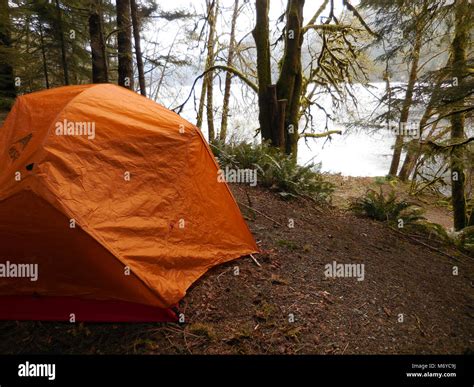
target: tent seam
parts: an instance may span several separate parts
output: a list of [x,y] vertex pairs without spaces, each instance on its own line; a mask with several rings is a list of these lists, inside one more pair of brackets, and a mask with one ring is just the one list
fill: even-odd
[[87,88],[86,88],[69,100],[66,104],[55,117],[52,121],[50,126],[48,128],[47,132],[43,141],[41,144],[43,147],[46,142],[46,140],[50,137],[50,133],[55,121],[57,122],[58,119],[65,109],[80,96],[82,96],[84,92],[91,90],[100,85],[96,84],[93,84],[93,85]]
[[[117,251],[109,246],[107,242],[106,242],[95,233],[93,228],[83,220],[81,216],[78,217],[76,213],[69,208],[55,193],[51,191],[46,184],[47,189],[56,199],[74,218],[79,220],[80,224],[84,231],[101,245],[110,251],[115,258],[123,265],[131,267]],[[85,93],[103,85],[104,84],[95,84],[83,90],[75,96],[69,101],[67,103],[55,117],[52,121],[46,133],[45,138],[41,144],[43,148],[50,135],[50,133],[55,121],[56,121],[66,109],[69,106],[79,97]],[[148,285],[144,278],[137,274],[132,267],[132,272],[144,285],[148,289],[162,302],[165,304],[164,300],[161,295]]]

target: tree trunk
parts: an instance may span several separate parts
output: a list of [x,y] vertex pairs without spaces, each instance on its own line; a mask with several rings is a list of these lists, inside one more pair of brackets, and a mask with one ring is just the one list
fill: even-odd
[[[302,32],[304,0],[288,0],[285,48],[279,79],[275,87],[271,83],[270,46],[269,43],[268,0],[257,0],[256,4],[257,22],[253,34],[256,43],[257,53],[257,67],[259,90],[259,122],[263,140],[269,140],[273,146],[279,147],[296,159],[297,155],[297,145],[299,136],[298,126],[301,104],[302,82],[301,48],[304,36]],[[283,117],[278,116],[283,113]]]
[[142,95],[146,97],[146,87],[144,71],[144,67],[141,48],[140,39],[140,22],[138,16],[138,11],[137,9],[136,0],[130,0],[131,10],[131,15],[133,27],[133,31],[135,47],[135,52],[137,64],[138,77],[139,81],[140,91]]
[[302,79],[302,74],[301,51],[303,40],[303,35],[302,31],[303,25],[303,11],[305,0],[289,0],[287,14],[285,49],[280,75],[277,85],[277,94],[279,100],[288,100],[287,105],[285,119],[285,151],[296,159],[297,155],[297,145],[299,136],[298,129],[299,114],[301,105]]
[[[218,9],[218,0],[210,0],[208,17],[209,31],[207,46],[207,54],[206,69],[208,69],[214,65],[215,55],[216,26],[216,22]],[[210,143],[215,140],[214,115],[213,108],[213,88],[214,72],[210,70],[206,75],[204,82],[206,83],[207,101],[206,112],[207,110],[208,138]]]
[[[456,4],[455,17],[455,36],[452,45],[453,64],[452,67],[452,76],[458,80],[458,86],[462,91],[465,84],[465,78],[467,74],[466,51],[469,37],[468,33],[469,13],[469,6],[467,0],[461,0]],[[451,157],[451,167],[452,199],[454,222],[454,229],[457,231],[462,229],[466,226],[467,220],[465,190],[465,179],[463,158],[464,156],[463,147],[456,147],[452,150]],[[451,115],[451,137],[452,141],[458,141],[464,139],[465,135],[464,130],[465,118],[463,113],[459,113]],[[464,100],[454,106],[454,109],[462,109],[464,105]]]
[[196,126],[201,129],[203,120],[204,108],[206,97],[207,87],[207,83],[203,80],[198,110]]
[[[398,176],[401,181],[407,181],[412,172],[418,158],[419,158],[421,151],[421,145],[419,144],[419,140],[411,140],[408,145],[406,155]],[[432,110],[432,106],[428,105],[422,118],[419,125],[420,135],[421,140],[422,129],[426,124],[428,120],[431,115]]]
[[[165,80],[165,75],[172,53],[174,49],[175,43],[178,36],[179,31],[175,36],[172,43],[169,48],[162,69],[156,90],[152,93],[154,96],[154,100],[158,100],[159,93],[163,84],[164,78]],[[153,81],[153,71],[150,71],[150,85],[152,85]],[[156,46],[155,46],[153,55],[155,55]],[[204,108],[203,107],[203,103],[201,106],[200,104],[200,109]],[[201,111],[201,117],[202,115],[202,109]]]
[[419,143],[425,127],[433,111],[436,102],[439,96],[440,87],[445,74],[441,73],[437,76],[435,85],[429,101],[427,106],[421,119],[419,125],[419,140],[411,140],[408,147],[404,162],[398,176],[402,181],[406,181],[411,174],[418,158],[419,158],[421,151],[421,147]]
[[[410,108],[412,104],[414,87],[417,79],[418,67],[419,60],[422,43],[422,33],[420,28],[417,28],[415,35],[415,40],[412,57],[411,68],[404,101],[402,107],[400,118],[399,130],[401,129],[403,124],[407,124]],[[403,134],[397,135],[389,173],[390,176],[397,176],[404,140]]]
[[[30,38],[31,34],[30,21],[30,17],[26,15],[25,22],[25,41],[24,46],[25,44],[25,54],[28,58],[31,54],[30,50],[31,46],[31,40]],[[32,92],[33,88],[32,87],[32,81],[30,76],[27,76],[26,82],[27,80],[28,84],[28,92]],[[3,62],[0,58],[0,63]]]
[[471,211],[470,216],[468,221],[467,226],[474,226],[474,208],[472,208]]
[[130,0],[116,0],[117,18],[117,22],[118,34],[117,38],[118,48],[118,83],[119,85],[133,90],[133,71],[132,56],[131,33]]
[[208,133],[209,143],[214,142],[216,137],[215,134],[214,120],[213,103],[213,82],[214,78],[212,73],[212,76],[208,79],[207,92],[207,98],[206,109],[207,115]]
[[260,133],[263,141],[272,141],[272,136],[271,113],[268,93],[269,87],[272,83],[271,76],[270,47],[269,32],[269,0],[256,0],[256,25],[252,33],[256,44],[257,54],[258,96]]
[[8,109],[15,98],[16,94],[13,70],[10,57],[11,49],[10,27],[11,29],[8,0],[0,0],[0,56],[0,106]]
[[45,50],[44,40],[44,36],[41,21],[38,24],[39,28],[40,38],[41,49],[43,64],[43,70],[45,81],[46,88],[48,89],[50,88],[48,71],[46,55]]
[[[219,137],[221,142],[225,142],[227,134],[228,119],[229,113],[229,104],[231,91],[232,79],[232,74],[229,72],[226,73],[225,85],[224,98],[223,103],[221,124],[220,135]],[[235,0],[234,8],[233,13],[231,24],[231,30],[227,62],[227,67],[232,67],[236,48],[235,33],[238,14],[239,8],[239,0]]]
[[101,13],[102,0],[93,0],[91,4],[91,8],[89,16],[89,29],[91,49],[92,59],[92,79],[93,83],[108,83],[108,73],[106,57],[106,53],[103,32],[102,11]]
[[[202,86],[196,126],[200,128],[202,127],[204,109],[205,103],[207,106],[206,112],[207,112],[208,133],[209,143],[215,140],[215,135],[213,109],[213,72],[209,70],[204,77]],[[209,26],[207,41],[207,54],[205,68],[205,72],[213,66],[215,57],[214,49],[215,45],[216,23],[217,12],[218,4],[217,0],[209,0],[207,3],[207,22]]]
[[285,116],[287,105],[288,100],[278,100],[277,91],[277,85],[272,85],[268,87],[269,104],[270,112],[270,121],[272,129],[272,135],[271,142],[272,146],[280,148],[283,151],[285,151]]
[[70,85],[68,66],[67,62],[66,47],[64,36],[63,26],[62,21],[62,12],[60,7],[59,0],[55,1],[57,13],[57,28],[58,28],[57,32],[59,36],[60,45],[61,49],[61,61],[63,69],[64,79],[64,85]]

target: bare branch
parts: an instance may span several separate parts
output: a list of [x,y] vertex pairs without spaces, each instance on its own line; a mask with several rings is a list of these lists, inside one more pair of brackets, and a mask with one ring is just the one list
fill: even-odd
[[226,71],[231,73],[236,76],[240,79],[246,84],[254,91],[258,94],[258,86],[244,75],[242,72],[232,67],[227,66],[223,65],[214,65],[205,71],[194,80],[192,87],[188,96],[184,102],[180,105],[176,107],[172,110],[179,114],[181,113],[185,105],[191,97],[195,87],[199,79],[203,78],[207,73],[217,70]]
[[453,144],[442,145],[438,144],[433,141],[420,141],[421,146],[422,145],[427,145],[431,147],[432,149],[440,151],[441,150],[451,149],[465,145],[473,141],[474,141],[474,137],[471,137],[467,139],[460,142],[452,143]]
[[317,19],[322,13],[326,7],[329,1],[330,0],[325,0],[323,3],[316,12],[305,27],[304,28],[302,32],[303,34],[308,31],[307,26],[312,25],[313,25],[316,23]]
[[379,35],[373,31],[372,30],[367,24],[357,10],[352,4],[350,4],[349,0],[343,0],[343,4],[349,9],[359,21],[362,25],[372,36],[379,37]]

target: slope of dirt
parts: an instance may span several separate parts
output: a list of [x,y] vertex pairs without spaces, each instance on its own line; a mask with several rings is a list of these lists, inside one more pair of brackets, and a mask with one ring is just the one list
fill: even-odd
[[[233,186],[233,190],[251,229],[263,252],[255,256],[261,267],[248,256],[213,269],[195,284],[181,303],[180,308],[186,317],[186,324],[81,324],[26,322],[0,322],[0,353],[75,353],[98,354],[110,353],[185,354],[403,354],[467,353],[474,350],[473,266],[471,258],[446,249],[451,258],[426,248],[374,221],[357,218],[338,209],[320,209],[310,202],[300,200],[288,202],[267,191]],[[363,281],[352,278],[325,278],[325,264],[333,263],[360,263],[365,265],[365,277]],[[459,275],[453,275],[453,266],[459,267]]]

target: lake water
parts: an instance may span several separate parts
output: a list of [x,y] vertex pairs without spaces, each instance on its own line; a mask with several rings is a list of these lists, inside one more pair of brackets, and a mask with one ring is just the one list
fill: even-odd
[[[303,164],[310,162],[321,163],[322,171],[351,176],[384,176],[388,173],[395,136],[386,130],[380,130],[374,133],[368,131],[363,128],[351,129],[346,129],[344,123],[356,119],[367,118],[376,107],[378,102],[378,96],[383,96],[385,85],[382,83],[374,83],[370,91],[361,86],[354,86],[354,93],[358,101],[358,107],[350,106],[338,109],[333,115],[335,120],[328,122],[328,130],[339,129],[343,130],[343,135],[333,135],[330,141],[326,138],[312,139],[300,139],[299,146],[298,163]],[[242,95],[242,85],[234,83],[232,91],[231,111],[232,115],[229,119],[229,134],[233,139],[240,140],[254,141],[255,129],[258,125],[257,100],[252,94]],[[325,115],[318,109],[312,109],[314,128],[316,133],[325,131]],[[195,100],[191,99],[181,114],[185,118],[194,123],[196,123]],[[332,111],[332,103],[329,96],[319,98],[318,103],[328,111]],[[189,86],[181,89],[178,101],[183,101],[190,90]],[[223,98],[216,83],[214,100],[217,105]],[[215,122],[216,129],[220,127],[220,108],[216,105]],[[205,121],[202,128],[203,133],[207,136],[207,126]],[[195,95],[199,96],[200,91],[197,87]]]
[[299,145],[299,152],[298,159],[299,163],[304,164],[312,160],[316,162],[321,162],[322,166],[321,170],[326,172],[337,173],[348,176],[384,176],[388,174],[391,160],[391,148],[395,140],[393,135],[387,134],[370,134],[363,132],[357,133],[349,133],[341,136],[337,135],[333,135],[331,141],[309,139],[307,142],[300,140]]

